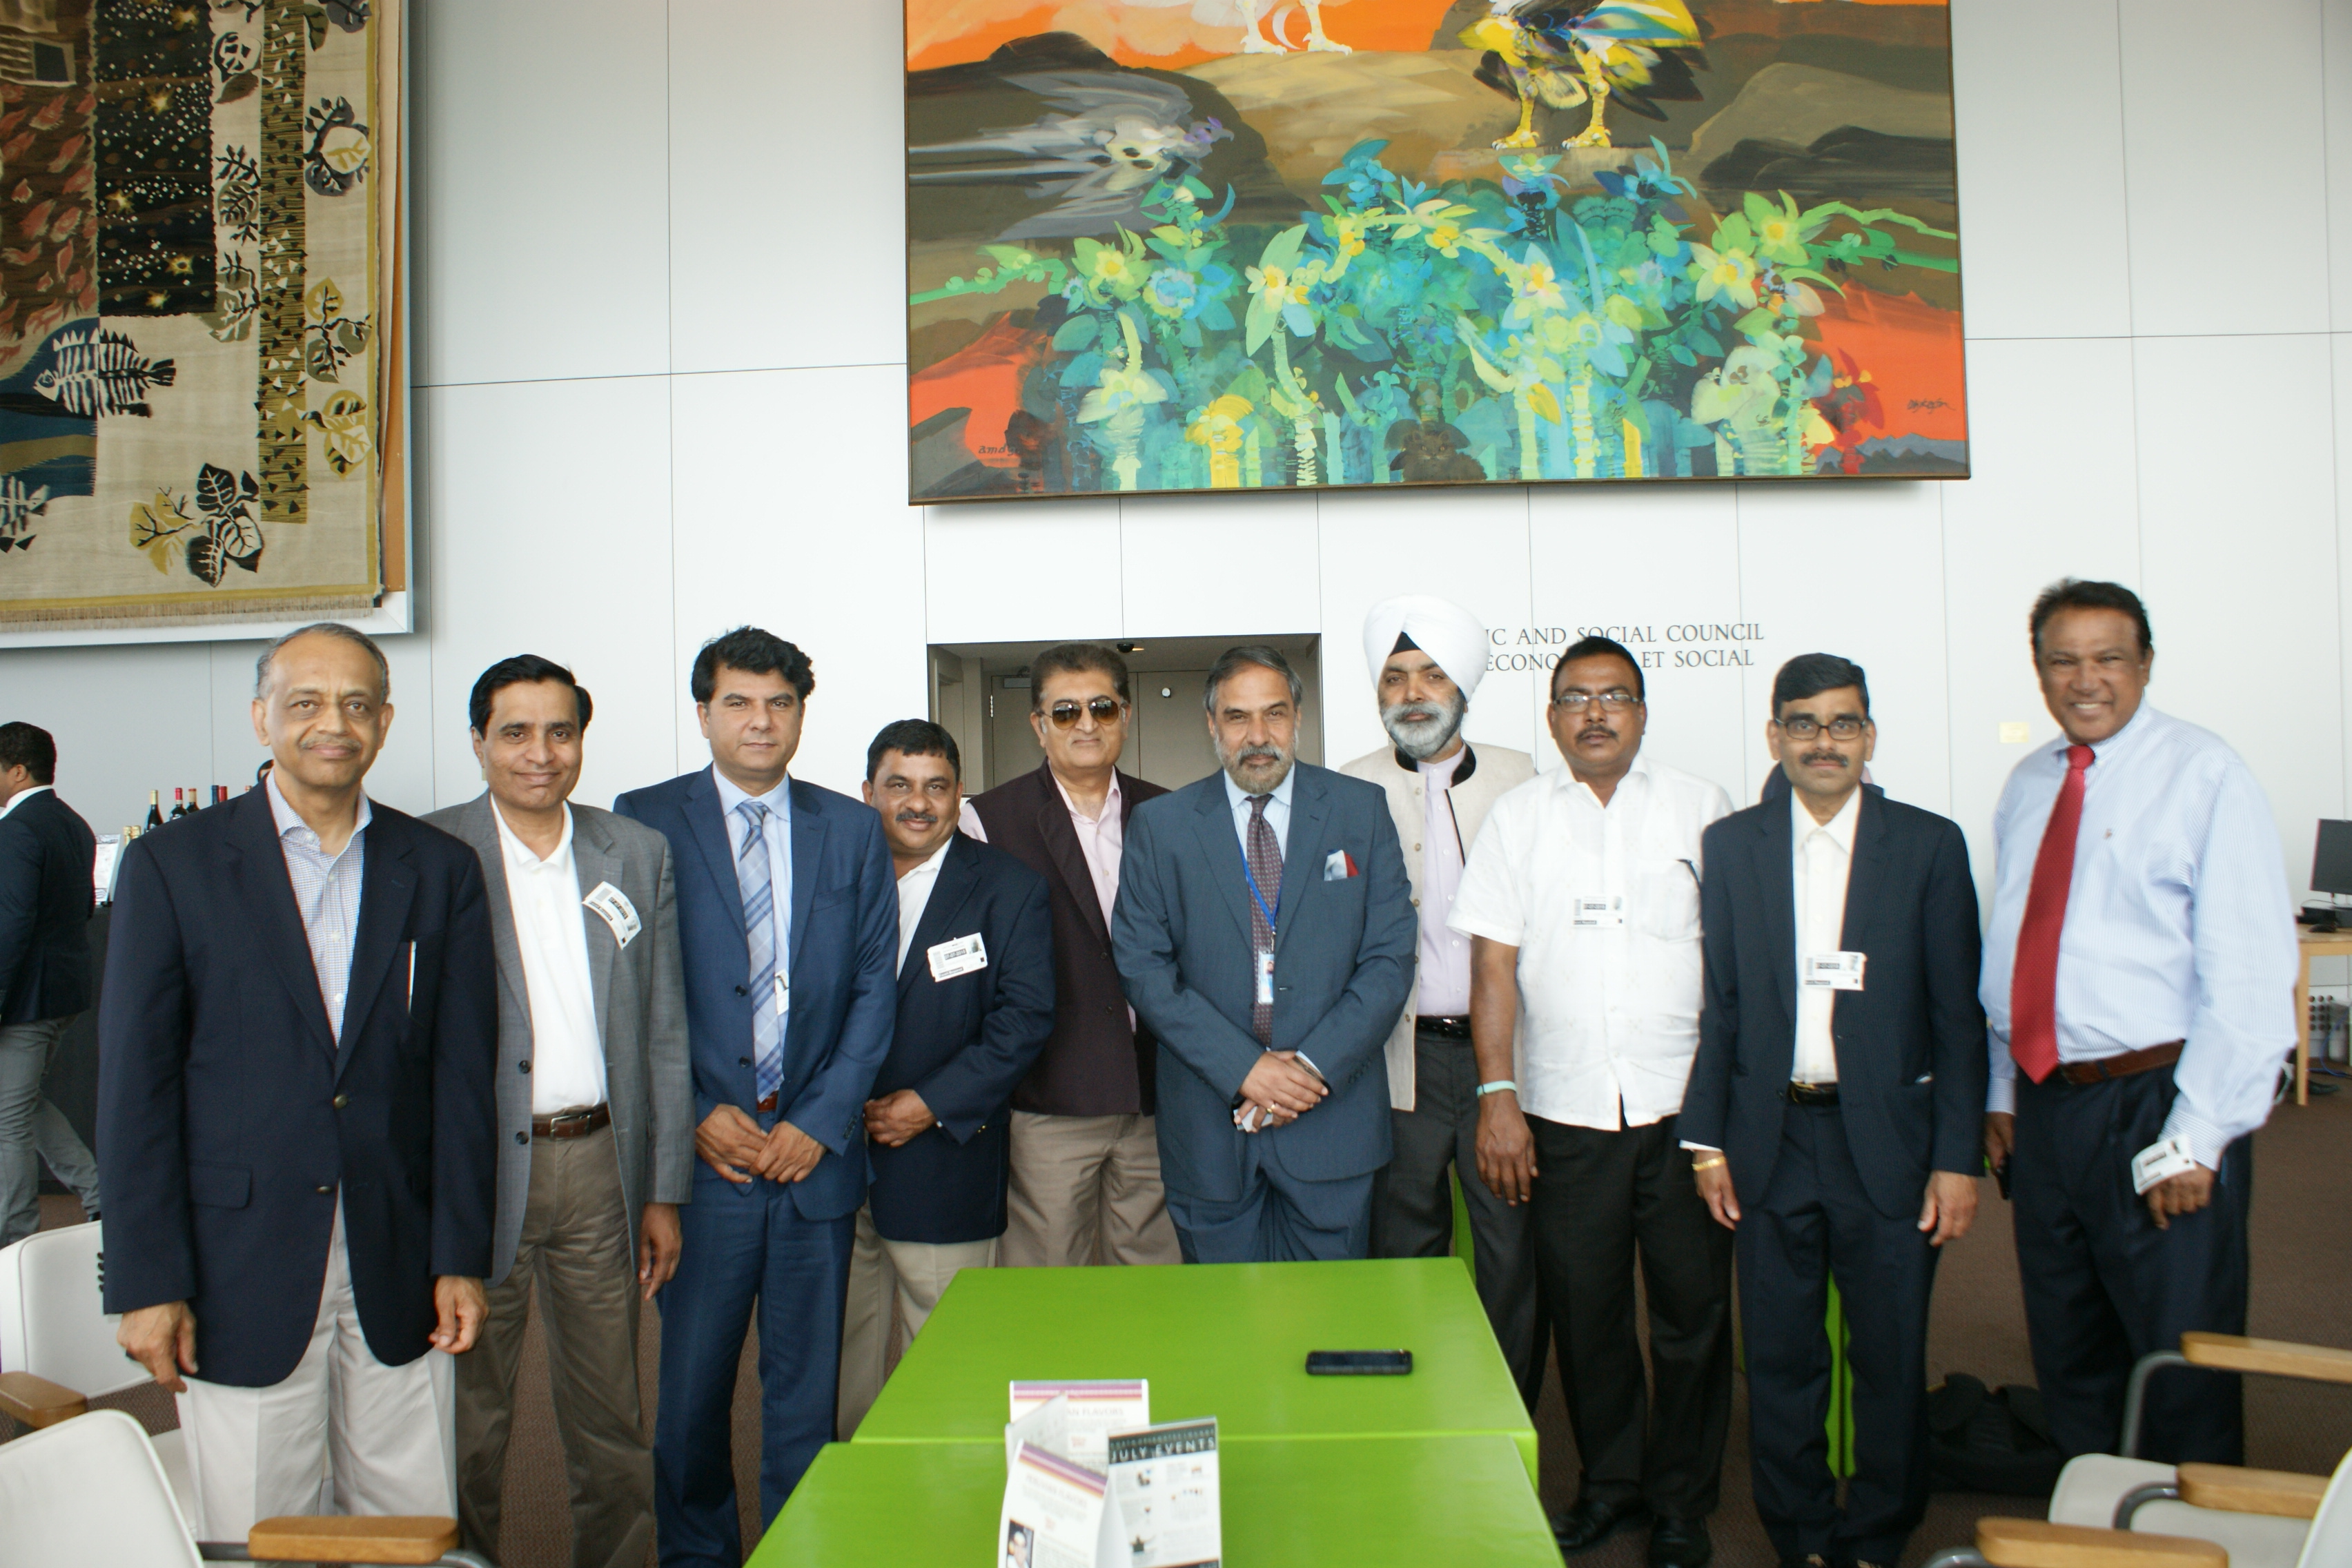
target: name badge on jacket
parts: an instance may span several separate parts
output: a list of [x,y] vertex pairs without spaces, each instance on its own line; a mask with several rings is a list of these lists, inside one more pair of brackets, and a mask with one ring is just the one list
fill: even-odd
[[608,882],[600,882],[583,900],[585,907],[605,921],[612,930],[618,946],[625,947],[642,928],[641,921],[626,896]]
[[1864,970],[1867,955],[1857,951],[1808,955],[1804,962],[1803,984],[1808,987],[1859,992],[1864,989]]
[[941,982],[986,968],[988,963],[982,935],[976,932],[968,936],[940,943],[926,950],[931,975],[935,982]]

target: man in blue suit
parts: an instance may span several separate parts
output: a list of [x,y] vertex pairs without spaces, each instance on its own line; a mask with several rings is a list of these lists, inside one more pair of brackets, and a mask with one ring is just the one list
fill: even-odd
[[692,667],[691,689],[713,766],[617,798],[614,810],[664,832],[673,847],[699,1154],[691,1200],[682,1210],[678,1271],[658,1294],[663,1337],[655,1455],[657,1538],[663,1564],[738,1564],[742,1555],[731,1448],[730,1406],[744,1336],[757,1302],[762,1399],[761,1521],[771,1522],[834,1427],[840,1331],[854,1218],[865,1191],[864,1101],[892,1040],[898,926],[889,857],[874,813],[855,800],[788,778],[814,680],[810,659],[795,646],[756,627],[740,627],[704,646]]
[[911,1341],[960,1268],[994,1267],[1007,1223],[1011,1098],[1055,1029],[1054,934],[1045,879],[1010,854],[960,833],[960,750],[946,730],[926,720],[903,720],[886,726],[869,745],[866,796],[882,823],[897,879],[899,936],[896,1037],[865,1110],[872,1181],[867,1207],[858,1216],[844,1339],[839,1431],[853,1434],[881,1389],[894,1323]]
[[1412,982],[1418,932],[1398,836],[1379,787],[1295,760],[1302,685],[1280,652],[1267,646],[1229,648],[1209,673],[1203,699],[1222,772],[1139,807],[1129,826],[1112,939],[1129,999],[1160,1041],[1158,1133],[1169,1206],[1185,1259],[1200,1263],[1365,1258],[1373,1175],[1391,1156],[1385,1043]]

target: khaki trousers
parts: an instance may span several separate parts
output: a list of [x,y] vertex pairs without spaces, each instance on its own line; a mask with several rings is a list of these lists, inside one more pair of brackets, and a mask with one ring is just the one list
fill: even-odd
[[278,1384],[258,1388],[225,1385],[190,1376],[176,1402],[195,1503],[192,1531],[200,1541],[242,1542],[261,1518],[313,1513],[446,1516],[452,1511],[454,1358],[434,1349],[401,1366],[385,1366],[369,1350],[358,1314],[348,1267],[341,1204],[339,1196],[314,1334],[295,1371]]
[[642,1432],[637,1356],[639,1294],[612,1130],[607,1127],[578,1139],[535,1139],[523,1219],[514,1264],[506,1279],[488,1292],[489,1317],[473,1352],[457,1359],[458,1513],[467,1548],[497,1559],[514,1386],[535,1279],[541,1286],[541,1316],[547,1351],[554,1415],[564,1452],[572,1517],[573,1568],[643,1568],[654,1531],[652,1454]]
[[837,1425],[840,1440],[848,1441],[879,1394],[889,1372],[894,1328],[902,1350],[920,1331],[958,1270],[968,1268],[992,1268],[998,1265],[1001,1237],[971,1243],[933,1244],[890,1241],[878,1236],[867,1206],[858,1211],[849,1269],[837,1400]]
[[1181,1247],[1165,1207],[1154,1117],[1136,1114],[1071,1118],[1015,1110],[1011,1114],[1009,1226],[1003,1240],[1003,1263],[1009,1267],[1174,1264],[1181,1262]]

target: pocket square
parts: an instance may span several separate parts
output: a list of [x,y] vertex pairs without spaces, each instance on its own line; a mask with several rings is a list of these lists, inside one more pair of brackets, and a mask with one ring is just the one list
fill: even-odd
[[1360,874],[1360,868],[1345,850],[1335,850],[1326,859],[1323,877],[1326,881],[1353,879]]

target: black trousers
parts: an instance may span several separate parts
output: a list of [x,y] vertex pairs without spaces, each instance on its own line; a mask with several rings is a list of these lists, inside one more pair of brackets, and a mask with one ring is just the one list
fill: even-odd
[[[2177,1350],[2183,1331],[2244,1333],[2249,1282],[2248,1226],[2252,1180],[2252,1140],[2242,1137],[2226,1147],[2210,1205],[2159,1230],[2130,1182],[2130,1159],[2159,1138],[2177,1092],[2169,1067],[2077,1088],[2054,1076],[2037,1086],[2019,1077],[2011,1174],[2015,1239],[2036,1374],[2055,1439],[2069,1455],[2117,1450],[2127,1373],[2137,1358],[2155,1350]],[[2243,1463],[2241,1380],[2233,1375],[2175,1368],[2156,1373],[2148,1385],[2140,1456],[2161,1462]]]
[[[1929,1489],[1925,1364],[1929,1299],[1938,1254],[1917,1226],[1917,1209],[1895,1216],[1881,1213],[1865,1196],[1837,1107],[1789,1107],[1769,1189],[1742,1195],[1737,1244],[1750,1414],[1754,1499],[1768,1535],[1783,1560],[1818,1552],[1831,1562],[1895,1563],[1926,1509]],[[1833,1277],[1844,1304],[1853,1391],[1854,1470],[1841,1510],[1826,1447],[1832,1356],[1825,1327],[1828,1280]]]
[[1416,1037],[1415,1110],[1391,1112],[1394,1156],[1374,1179],[1370,1253],[1373,1258],[1444,1257],[1453,1250],[1453,1215],[1449,1169],[1457,1170],[1471,1227],[1475,1288],[1525,1405],[1532,1413],[1538,1399],[1544,1369],[1535,1258],[1528,1207],[1508,1205],[1478,1178],[1475,1151],[1478,1076],[1471,1043],[1420,1032]]
[[[1733,1235],[1716,1223],[1696,1191],[1688,1152],[1679,1147],[1675,1118],[1639,1128],[1602,1131],[1530,1118],[1538,1175],[1532,1203],[1537,1265],[1557,1344],[1563,1390],[1581,1462],[1580,1497],[1613,1501],[1640,1498],[1657,1514],[1684,1519],[1702,1517],[1716,1507],[1730,1406],[1733,1349],[1730,1321]],[[1634,1274],[1637,1247],[1647,1300],[1653,1388],[1645,1377],[1636,1331]]]

